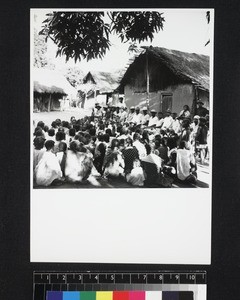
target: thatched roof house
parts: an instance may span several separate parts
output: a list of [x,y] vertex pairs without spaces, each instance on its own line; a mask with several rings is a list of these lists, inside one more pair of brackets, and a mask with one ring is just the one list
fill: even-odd
[[[82,102],[83,104],[85,101],[84,96],[82,92],[86,95],[87,95],[87,99],[88,101],[94,99],[98,96],[103,96],[105,104],[108,98],[108,97],[113,96],[114,91],[115,91],[119,84],[119,80],[121,73],[120,71],[114,73],[98,71],[89,71],[82,79],[80,84],[79,84],[77,88]],[[92,103],[91,102],[90,106],[94,104]]]
[[157,47],[143,47],[144,51],[140,55],[136,57],[132,64],[129,66],[121,80],[117,90],[121,93],[125,93],[125,100],[128,106],[136,105],[145,106],[148,97],[150,107],[164,112],[167,108],[173,111],[179,112],[184,104],[188,105],[192,108],[193,114],[196,104],[196,100],[200,98],[208,108],[209,104],[209,57],[204,55],[189,53]]
[[71,86],[71,85],[63,75],[54,70],[42,69],[34,68],[32,72],[33,85],[34,97],[34,108],[41,111],[47,110],[48,111],[52,110],[59,109],[60,104],[59,99],[64,99],[67,95],[70,99],[76,97],[77,90]]
[[119,85],[119,79],[121,75],[121,72],[109,73],[111,72],[94,71],[90,71],[82,78],[82,84],[77,88],[79,89],[85,84],[91,84],[94,86],[95,90],[99,92],[101,94],[111,94]]

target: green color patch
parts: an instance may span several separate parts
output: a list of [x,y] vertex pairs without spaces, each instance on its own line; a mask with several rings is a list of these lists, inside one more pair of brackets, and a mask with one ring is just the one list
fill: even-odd
[[96,292],[94,291],[88,291],[90,292],[86,291],[84,291],[80,293],[80,299],[83,300],[96,300]]

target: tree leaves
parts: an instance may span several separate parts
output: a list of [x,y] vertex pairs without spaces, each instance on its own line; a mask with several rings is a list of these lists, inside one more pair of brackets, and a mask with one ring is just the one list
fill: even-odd
[[40,33],[52,39],[58,47],[56,54],[56,56],[65,56],[67,61],[72,57],[76,62],[85,59],[88,61],[92,59],[98,58],[102,59],[111,46],[109,39],[109,35],[112,31],[118,35],[122,42],[132,41],[133,42],[141,42],[150,39],[152,42],[153,34],[163,28],[164,19],[161,13],[155,12],[108,12],[107,14],[110,19],[110,24],[106,23],[104,12],[54,12],[47,15],[47,19],[43,23],[43,28]]
[[141,42],[149,39],[152,41],[154,33],[159,31],[159,30],[163,29],[163,22],[165,21],[161,13],[155,12],[142,12],[112,12],[112,24],[111,31],[119,35],[122,42],[130,41],[137,42],[135,41]]

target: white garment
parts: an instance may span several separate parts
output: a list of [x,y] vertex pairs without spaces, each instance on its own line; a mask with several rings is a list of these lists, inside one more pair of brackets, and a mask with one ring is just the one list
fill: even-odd
[[127,117],[127,121],[126,119],[127,122],[132,122],[133,118],[135,114],[136,113],[129,113]]
[[142,122],[142,115],[140,113],[138,114],[135,113],[132,119],[132,122],[136,124],[136,125],[140,125]]
[[142,124],[145,124],[149,121],[150,117],[147,113],[146,115],[142,115]]
[[151,116],[149,119],[148,127],[149,125],[149,127],[152,126],[156,125],[158,120],[157,116],[153,117]]
[[35,173],[36,183],[37,185],[48,186],[56,179],[60,179],[62,176],[62,172],[57,158],[55,154],[50,151],[46,151],[41,159],[35,169]]
[[69,182],[81,182],[86,175],[86,169],[92,167],[89,162],[89,159],[87,163],[89,165],[85,166],[84,161],[87,156],[89,156],[85,153],[79,152],[74,153],[73,151],[69,150],[68,150],[66,159],[65,170],[65,175]]
[[61,152],[57,152],[56,155],[56,156],[58,160],[59,164],[61,164],[61,160],[62,162],[64,152],[62,150]]
[[138,166],[138,167],[133,168],[130,173],[126,175],[126,181],[134,186],[143,186],[144,184],[145,177],[144,174],[142,167]]
[[102,117],[103,115],[102,109],[101,108],[99,109],[95,108],[94,111],[94,116],[97,117]]
[[109,166],[105,168],[104,175],[108,176],[109,175],[118,177],[119,175],[123,175],[124,171],[124,168],[125,164],[123,158],[121,154],[118,154],[117,156],[117,160],[113,160],[115,161],[109,165]]
[[125,121],[127,117],[127,113],[128,112],[124,111],[120,113],[120,122],[125,122]]
[[42,158],[44,154],[47,151],[45,150],[47,149],[43,148],[39,150],[35,149],[33,149],[33,169],[34,171],[36,167]]
[[173,120],[172,124],[172,128],[171,128],[176,134],[180,135],[181,133],[181,125],[178,119],[174,119],[176,120]]
[[178,149],[177,152],[177,156],[176,160],[177,166],[177,176],[180,180],[184,180],[190,175],[190,171],[191,165],[190,167],[190,162],[194,163],[194,160],[192,155],[190,151],[186,149]]
[[170,116],[166,117],[165,116],[164,121],[162,127],[164,129],[171,129],[173,121],[173,118]]
[[164,119],[162,118],[163,119],[158,119],[157,124],[156,122],[156,127],[161,127],[163,125]]
[[133,147],[134,145],[137,149],[139,154],[139,158],[140,160],[145,157],[147,156],[146,149],[143,143],[142,143],[138,140],[137,140],[133,142]]

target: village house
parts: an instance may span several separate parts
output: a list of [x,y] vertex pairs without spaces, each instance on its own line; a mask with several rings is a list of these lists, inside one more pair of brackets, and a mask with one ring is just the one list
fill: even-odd
[[109,73],[111,72],[107,72],[98,71],[90,72],[90,71],[81,79],[81,83],[77,87],[79,100],[79,104],[77,106],[81,105],[81,107],[94,107],[94,103],[97,102],[102,105],[106,105],[109,101],[110,97],[115,105],[118,101],[118,93],[114,92],[119,84],[119,72],[121,71]]
[[38,112],[41,111],[47,111],[60,110],[62,106],[68,106],[71,100],[75,98],[77,94],[77,90],[71,85],[63,75],[54,70],[43,69],[37,68],[32,69],[33,87],[33,91],[34,97],[33,110]]
[[193,53],[189,53],[157,47],[142,47],[144,49],[128,67],[120,82],[117,91],[125,95],[125,102],[128,107],[134,106],[138,106],[142,107],[147,105],[151,109],[165,113],[169,108],[172,112],[180,113],[184,105],[189,105],[192,115],[195,115],[196,103],[200,98],[205,107],[209,109],[209,57]]

